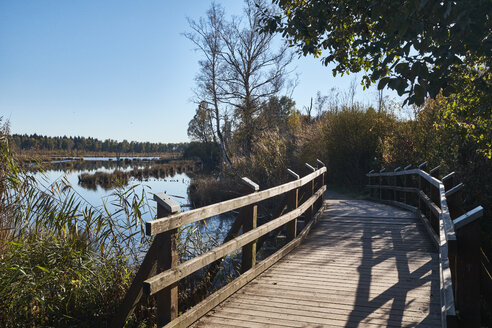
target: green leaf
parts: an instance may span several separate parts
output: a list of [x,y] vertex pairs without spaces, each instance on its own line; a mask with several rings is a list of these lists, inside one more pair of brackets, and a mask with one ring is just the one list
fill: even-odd
[[47,273],[51,273],[49,269],[48,271],[48,269],[38,265],[36,265],[36,267],[43,271]]
[[380,90],[384,89],[387,84],[389,83],[390,79],[389,77],[386,77],[382,78],[379,82],[377,87],[379,91]]
[[418,106],[419,105],[423,104],[426,94],[426,90],[425,88],[418,84],[417,83],[414,87],[415,98],[415,102]]

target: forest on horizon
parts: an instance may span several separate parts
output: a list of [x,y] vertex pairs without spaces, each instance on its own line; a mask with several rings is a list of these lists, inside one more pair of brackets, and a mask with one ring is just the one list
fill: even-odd
[[45,136],[36,134],[12,134],[10,137],[13,149],[22,152],[26,151],[35,152],[53,152],[62,154],[66,154],[74,151],[79,152],[90,152],[92,153],[105,152],[126,154],[139,153],[137,154],[156,153],[180,153],[184,151],[188,143],[158,143],[130,141],[125,140],[121,141],[110,139],[101,140],[91,137],[70,136],[56,137]]

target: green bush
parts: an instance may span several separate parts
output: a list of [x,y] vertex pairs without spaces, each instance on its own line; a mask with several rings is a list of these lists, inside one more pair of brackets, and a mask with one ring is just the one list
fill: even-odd
[[327,182],[342,185],[359,186],[366,183],[365,174],[372,169],[376,168],[381,157],[381,146],[384,139],[396,122],[393,116],[384,112],[378,113],[371,108],[365,110],[357,107],[351,108],[345,108],[341,111],[325,113],[317,122],[312,123],[307,127],[304,140],[300,146],[300,154],[299,158],[302,162],[315,163],[317,158],[323,161],[327,167]]
[[130,283],[130,265],[121,257],[104,257],[90,250],[87,241],[81,236],[74,238],[62,238],[47,234],[45,235],[32,235],[9,242],[8,250],[4,252],[0,267],[0,320],[6,327],[30,327],[41,326],[64,327],[101,327],[106,326]]

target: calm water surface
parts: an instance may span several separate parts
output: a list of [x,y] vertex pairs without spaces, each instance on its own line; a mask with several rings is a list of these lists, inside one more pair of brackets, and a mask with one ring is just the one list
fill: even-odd
[[[142,162],[136,162],[134,166],[126,163],[121,166],[115,165],[116,158],[85,158],[82,160],[90,162],[97,161],[97,165],[91,165],[91,169],[53,169],[34,173],[35,178],[41,186],[47,187],[51,184],[64,179],[68,182],[81,199],[94,207],[103,211],[103,203],[111,212],[118,208],[111,204],[115,190],[111,188],[107,190],[98,185],[95,190],[82,187],[79,183],[78,176],[83,173],[113,172],[117,169],[123,171],[131,170],[135,167],[141,167]],[[165,192],[180,204],[183,211],[190,210],[187,191],[191,178],[185,173],[181,173],[163,178],[150,178],[142,181],[132,178],[129,182],[127,188],[135,186],[135,192],[141,196],[143,190],[151,208],[144,216],[145,221],[153,220],[156,213],[156,203],[152,199],[154,193],[158,193]],[[217,237],[221,239],[225,236],[233,220],[232,215],[222,215],[205,220],[207,224],[192,224],[203,232]],[[146,158],[137,158],[145,161],[155,159],[150,157]]]

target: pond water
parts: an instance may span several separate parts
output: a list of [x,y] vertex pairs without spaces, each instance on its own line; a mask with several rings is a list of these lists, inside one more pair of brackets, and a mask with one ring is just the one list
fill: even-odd
[[[116,162],[116,158],[104,158],[99,157],[73,160],[54,161],[45,163],[47,168],[44,172],[32,172],[39,185],[45,188],[56,182],[66,181],[82,201],[103,212],[105,205],[109,211],[114,211],[118,208],[110,202],[114,197],[115,189],[104,188],[99,185],[94,188],[89,189],[79,184],[79,176],[84,173],[91,174],[98,172],[111,173],[115,171],[129,171],[133,169],[151,166],[155,158],[150,157],[126,158]],[[149,221],[155,218],[156,210],[156,204],[153,200],[153,194],[165,192],[180,204],[183,211],[191,210],[187,192],[191,179],[186,173],[176,173],[168,176],[158,178],[152,177],[140,180],[131,177],[125,189],[135,186],[134,192],[141,196],[143,191],[150,207],[143,216],[144,221]],[[205,224],[191,224],[196,227],[206,236],[212,236],[222,240],[227,233],[234,219],[232,215],[223,215],[207,219]]]
[[[83,173],[93,174],[97,172],[103,172],[110,173],[116,171],[114,169],[102,166],[96,169],[84,170],[73,169],[68,171],[60,170],[48,170],[42,173],[38,172],[34,174],[35,178],[41,185],[46,186],[58,181],[65,179],[71,185],[73,189],[81,198],[94,207],[99,208],[103,206],[103,201],[107,201],[114,193],[114,189],[110,189],[106,190],[98,185],[95,190],[91,189],[85,188],[79,184],[79,175]],[[153,193],[165,192],[170,195],[178,197],[173,197],[184,209],[188,209],[189,204],[187,194],[187,189],[190,183],[190,179],[186,173],[183,173],[163,178],[149,178],[142,181],[131,178],[127,187],[137,186],[135,190],[140,195],[144,189],[147,194],[151,201]],[[118,168],[123,171],[132,169],[132,167]]]

